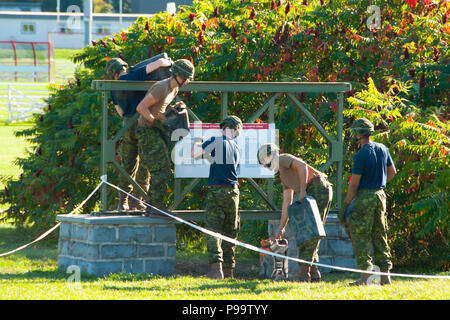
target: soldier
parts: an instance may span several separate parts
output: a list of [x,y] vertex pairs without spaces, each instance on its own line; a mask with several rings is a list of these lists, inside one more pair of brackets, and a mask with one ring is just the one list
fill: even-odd
[[[243,127],[242,121],[237,116],[228,116],[219,124],[222,131],[222,137],[213,137],[202,144],[194,144],[191,155],[194,158],[199,158],[203,156],[209,156],[211,160],[208,182],[209,187],[206,197],[206,209],[207,213],[205,226],[206,228],[235,239],[238,233],[240,225],[239,208],[239,195],[237,170],[240,159],[240,148],[233,139],[239,135]],[[208,256],[209,256],[210,270],[207,276],[211,278],[222,279],[225,277],[233,278],[233,271],[235,267],[235,245],[210,236],[206,236]]]
[[[141,166],[139,166],[136,130],[137,123],[135,122],[122,136],[119,148],[119,152],[121,159],[121,164],[129,175],[137,180],[136,181],[144,190],[148,190],[148,183],[149,175],[148,171]],[[161,58],[144,66],[135,69],[126,73],[127,63],[119,58],[115,58],[108,61],[105,74],[105,79],[116,80],[141,81],[148,81],[148,75],[160,67],[170,67],[172,63],[171,59]],[[123,119],[123,127],[128,123],[136,112],[136,107],[145,95],[145,91],[111,91],[111,96],[117,112]],[[118,211],[131,210],[145,210],[145,207],[140,202],[133,199],[128,204],[128,195],[120,191],[119,198]],[[122,174],[119,178],[119,187],[128,193],[132,193],[132,186]],[[136,197],[141,197],[135,194]]]
[[[172,77],[157,82],[150,88],[145,97],[137,106],[137,111],[140,115],[136,132],[138,140],[138,147],[141,163],[150,173],[150,186],[148,192],[148,201],[153,206],[161,209],[165,209],[164,199],[168,191],[168,183],[171,167],[169,153],[169,147],[167,143],[167,133],[162,123],[164,120],[164,114],[168,105],[173,101],[178,93],[180,87],[186,85],[193,79],[195,70],[191,62],[185,59],[181,59],[174,62],[171,69],[172,73]],[[162,217],[166,216],[147,206],[146,212],[146,216],[156,215]]]
[[[342,222],[342,216],[350,202],[354,199],[353,209],[348,223],[357,267],[361,270],[372,270],[371,248],[373,249],[375,264],[379,267],[381,272],[388,272],[392,268],[391,255],[387,240],[386,197],[384,190],[386,184],[396,175],[396,170],[388,149],[385,145],[371,141],[370,136],[374,131],[374,126],[368,119],[360,118],[354,121],[350,129],[355,140],[360,146],[360,150],[354,155],[352,174],[343,207],[339,216]],[[367,284],[370,274],[362,273],[359,281],[352,283],[352,285],[362,285]],[[380,284],[385,285],[391,283],[390,276],[380,276]]]
[[[332,185],[327,179],[326,175],[309,165],[304,161],[290,154],[280,154],[279,149],[275,144],[269,143],[261,146],[258,151],[258,157],[259,163],[270,170],[280,172],[280,177],[283,187],[283,196],[282,211],[279,229],[275,239],[281,239],[285,233],[285,229],[289,220],[288,213],[288,208],[293,202],[295,193],[299,202],[303,202],[305,195],[312,196],[316,201],[323,223],[326,219],[331,205],[332,197]],[[300,259],[315,262],[319,261],[318,252],[320,240],[309,240],[298,246]],[[321,279],[321,275],[316,265],[307,265],[300,263],[298,273],[294,279],[303,282],[319,282]]]

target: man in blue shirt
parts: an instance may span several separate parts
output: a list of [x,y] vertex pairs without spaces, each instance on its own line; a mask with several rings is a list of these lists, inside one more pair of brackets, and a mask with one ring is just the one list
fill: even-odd
[[[214,231],[236,240],[240,225],[239,209],[238,168],[240,157],[240,148],[233,139],[238,136],[242,129],[242,122],[237,116],[228,116],[219,124],[223,135],[220,137],[213,137],[202,144],[194,144],[191,155],[194,158],[199,158],[203,156],[209,157],[210,165],[208,181],[209,188],[206,197],[206,211],[207,213],[205,227],[210,230]],[[233,272],[235,265],[235,245],[217,238],[206,236],[207,248],[210,266],[210,270],[207,276],[211,278],[222,279],[225,277],[233,278]]]
[[[354,121],[351,127],[352,133],[361,148],[355,155],[351,178],[344,204],[344,210],[354,200],[353,209],[349,220],[344,222],[348,225],[354,253],[358,269],[363,270],[373,270],[371,254],[372,248],[375,262],[382,272],[388,272],[392,268],[391,255],[387,240],[386,195],[384,191],[386,184],[396,175],[396,170],[388,149],[385,145],[371,141],[370,136],[374,131],[374,125],[367,119],[361,118]],[[360,280],[351,284],[356,285],[366,285],[371,274],[362,273]],[[380,285],[390,284],[390,277],[383,274],[380,278]],[[340,213],[341,222],[343,219]]]
[[[137,121],[135,121],[127,131],[122,136],[119,148],[119,152],[121,159],[121,164],[129,175],[137,180],[136,181],[143,189],[147,191],[149,184],[149,172],[143,166],[139,166],[138,157],[138,144],[136,134]],[[139,81],[161,80],[163,79],[156,79],[152,73],[159,68],[169,68],[172,64],[171,60],[164,57],[132,70],[127,73],[127,63],[119,58],[115,58],[108,61],[105,73],[105,78],[112,80]],[[146,91],[111,91],[111,97],[117,112],[123,119],[123,126],[133,119],[132,118],[136,112],[137,105],[142,101],[146,94]],[[137,210],[141,211],[145,210],[145,206],[133,199],[128,203],[128,196],[120,191],[119,198],[118,211],[129,210]],[[132,191],[132,186],[123,175],[119,175],[119,187],[130,194]],[[156,75],[158,76],[165,75],[164,71]],[[167,69],[167,78],[171,75]],[[143,198],[135,194],[136,197]]]

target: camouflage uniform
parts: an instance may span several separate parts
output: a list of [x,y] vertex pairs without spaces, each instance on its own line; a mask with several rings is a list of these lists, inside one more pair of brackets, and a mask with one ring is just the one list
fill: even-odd
[[386,217],[386,196],[383,189],[360,189],[355,198],[353,210],[349,220],[349,224],[353,249],[358,269],[365,270],[372,267],[371,251],[373,246],[374,263],[382,270],[385,271],[391,270],[392,266],[390,250],[388,245],[387,236],[387,231],[388,227]]
[[[239,205],[239,195],[240,193],[238,188],[228,187],[220,186],[222,187],[209,187],[205,200],[207,214],[206,219],[205,228],[235,239],[237,237],[240,226],[240,220],[238,207]],[[235,245],[226,241],[207,235],[206,240],[209,263],[222,262],[224,267],[235,268]]]
[[[388,166],[394,166],[388,149],[384,145],[370,142],[370,138],[368,143],[363,144],[360,150],[354,157],[354,165],[352,170],[352,174],[360,174],[361,178],[356,196],[354,198],[353,209],[349,219],[346,223],[349,228],[351,238],[357,267],[362,270],[373,269],[371,254],[372,248],[375,264],[379,267],[381,271],[389,271],[392,267],[391,256],[387,238],[386,197],[384,190],[387,180],[386,172]],[[369,138],[374,132],[374,126],[367,118],[359,118],[354,121],[351,127],[352,135],[358,141],[364,138]]]
[[[139,166],[138,153],[138,139],[136,135],[137,122],[135,121],[127,131],[125,131],[121,138],[121,141],[119,147],[119,154],[121,158],[121,164],[125,170],[125,171],[129,173],[132,178],[146,191],[148,190],[149,182],[149,172],[140,165]],[[119,175],[119,187],[130,194],[133,188],[127,179],[123,175]],[[128,121],[132,121],[130,117],[123,117],[123,127],[127,124]]]
[[168,192],[168,183],[171,172],[171,168],[168,147],[163,138],[161,130],[155,127],[141,127],[137,126],[136,133],[138,140],[138,149],[140,160],[140,165],[150,172],[150,186],[148,192],[148,200],[150,204],[159,208],[164,207],[164,199]]
[[[322,222],[325,223],[327,216],[331,206],[332,197],[333,193],[332,189],[332,185],[324,176],[313,178],[312,180],[308,185],[306,190],[307,195],[311,196],[316,200],[320,215],[322,218]],[[299,250],[299,258],[303,260],[314,262],[318,262],[319,260],[318,252],[320,243],[320,240],[311,240],[305,242],[298,246]]]

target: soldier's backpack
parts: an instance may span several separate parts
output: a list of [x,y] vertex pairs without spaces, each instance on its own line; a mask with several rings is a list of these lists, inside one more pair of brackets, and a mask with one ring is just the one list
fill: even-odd
[[[260,266],[259,275],[258,275],[260,279],[271,279],[275,281],[280,281],[288,279],[288,259],[284,258],[277,257],[269,254],[264,254],[260,253]],[[267,239],[269,240],[261,240],[261,247],[262,249],[286,256],[288,249],[288,243],[287,239],[277,239],[273,240]]]
[[[171,67],[160,67],[153,71],[147,75],[147,81],[159,81],[168,78],[172,75],[172,72],[170,71]],[[146,65],[159,59],[162,58],[170,59],[167,54],[168,53],[162,53],[145,60],[138,63],[138,64],[134,65],[129,68],[129,72]]]
[[306,196],[301,204],[298,200],[288,207],[288,211],[289,223],[295,238],[297,245],[299,245],[311,239],[318,240],[326,236],[323,224],[316,201],[312,196]]

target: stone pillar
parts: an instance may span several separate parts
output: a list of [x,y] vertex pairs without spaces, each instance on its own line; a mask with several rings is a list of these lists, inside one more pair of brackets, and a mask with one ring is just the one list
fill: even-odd
[[69,265],[77,265],[81,272],[100,276],[112,273],[144,273],[167,276],[173,275],[175,266],[176,222],[170,219],[135,216],[101,216],[79,215],[58,215],[57,220],[61,221],[58,248],[58,267],[66,269]]
[[[319,263],[328,265],[353,268],[356,268],[356,264],[353,253],[351,241],[346,233],[344,228],[340,223],[336,213],[330,212],[324,226],[326,234],[326,238],[322,239],[319,248]],[[298,258],[298,249],[291,229],[288,222],[285,232],[285,238],[289,241],[288,256]],[[270,238],[274,238],[276,236],[279,226],[279,220],[270,220],[268,224],[268,233]],[[289,277],[293,277],[297,272],[299,265],[298,263],[290,260],[288,265]],[[328,268],[319,267],[319,270],[323,275],[336,270]]]

